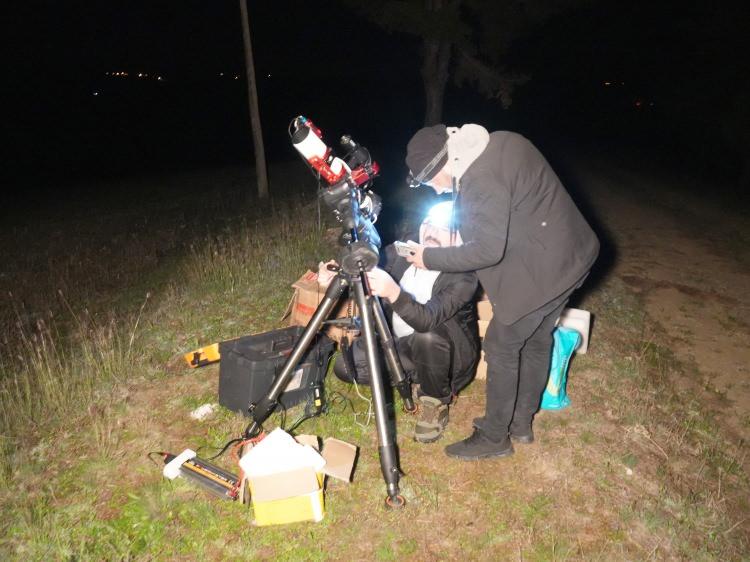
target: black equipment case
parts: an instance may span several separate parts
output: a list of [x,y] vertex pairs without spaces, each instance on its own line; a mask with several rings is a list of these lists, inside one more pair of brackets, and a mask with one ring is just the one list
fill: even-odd
[[[267,395],[276,377],[280,372],[293,348],[304,330],[302,326],[291,327],[239,338],[220,343],[219,403],[228,409],[248,415],[248,405],[255,403]],[[281,407],[288,408],[312,396],[314,388],[322,384],[326,374],[329,359],[333,352],[334,342],[322,333],[317,335],[296,367],[284,392],[279,396]]]

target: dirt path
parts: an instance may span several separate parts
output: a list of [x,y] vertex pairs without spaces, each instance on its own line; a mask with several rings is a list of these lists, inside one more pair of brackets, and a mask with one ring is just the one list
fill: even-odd
[[660,333],[644,334],[644,339],[657,339],[668,345],[679,361],[688,366],[691,381],[675,381],[712,408],[717,422],[726,427],[734,438],[746,440],[750,431],[750,257],[747,245],[749,225],[746,217],[714,206],[709,202],[676,190],[664,180],[650,179],[645,182],[642,175],[620,171],[613,174],[608,167],[611,183],[600,181],[605,175],[594,172],[585,181],[590,185],[601,184],[592,194],[592,203],[597,212],[600,224],[604,224],[616,253],[609,275],[617,276],[644,297],[645,313],[658,325]]

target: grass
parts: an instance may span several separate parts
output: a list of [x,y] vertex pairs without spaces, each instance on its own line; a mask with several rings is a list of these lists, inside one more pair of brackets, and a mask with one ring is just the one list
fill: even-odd
[[[191,344],[266,329],[278,323],[288,299],[288,285],[298,276],[300,263],[310,263],[324,251],[321,233],[308,208],[283,204],[275,209],[272,218],[240,219],[226,223],[220,231],[192,241],[183,259],[168,265],[179,283],[160,284],[164,271],[150,279],[155,288],[135,313],[124,305],[104,323],[84,309],[91,285],[85,285],[79,295],[52,302],[47,321],[37,320],[33,327],[24,327],[18,312],[16,326],[6,330],[5,344],[15,350],[13,355],[4,354],[0,368],[0,412],[3,432],[2,475],[5,490],[18,489],[20,483],[45,476],[33,493],[21,486],[21,496],[3,495],[4,512],[14,514],[5,524],[3,546],[19,558],[36,558],[45,556],[104,559],[129,557],[152,553],[164,536],[173,515],[191,525],[203,524],[206,510],[219,526],[211,503],[199,498],[195,504],[198,514],[182,506],[158,481],[126,493],[112,485],[133,452],[122,450],[130,441],[143,439],[154,413],[132,413],[132,390],[142,381],[164,381],[163,367]],[[238,431],[236,415],[222,415],[225,426],[214,428],[205,439],[213,444]],[[45,464],[63,460],[66,471],[49,470]],[[100,515],[116,504],[117,514],[103,522]],[[178,484],[179,501],[195,492]],[[177,543],[175,552],[188,552],[196,545]],[[101,501],[102,489],[115,488],[109,501]],[[106,300],[106,287],[98,287],[96,297]],[[184,397],[186,407],[197,403],[195,399]],[[75,427],[85,428],[85,435],[73,433]]]
[[[741,560],[748,550],[749,479],[743,468],[746,445],[731,442],[712,419],[710,408],[700,399],[698,378],[670,352],[662,333],[644,316],[641,298],[616,279],[608,279],[582,303],[596,314],[596,339],[588,354],[573,359],[568,391],[574,402],[570,409],[538,416],[538,444],[519,448],[513,458],[482,463],[459,463],[442,455],[443,444],[465,436],[485,397],[481,383],[471,384],[452,411],[445,441],[421,446],[408,439],[414,421],[399,411],[397,421],[406,510],[386,512],[373,423],[363,426],[367,404],[353,388],[329,376],[325,389],[336,399],[327,415],[305,422],[302,432],[335,436],[359,445],[360,453],[353,484],[329,483],[323,522],[257,529],[246,506],[218,501],[180,480],[167,482],[144,456],[147,451],[202,447],[204,455],[243,429],[247,419],[222,409],[205,422],[192,421],[187,414],[202,403],[216,402],[216,367],[188,370],[179,354],[205,343],[277,327],[291,293],[289,286],[307,267],[333,255],[309,208],[276,202],[273,209],[218,209],[216,218],[186,232],[180,212],[127,240],[113,253],[128,256],[133,275],[121,264],[108,267],[97,235],[80,258],[56,256],[52,261],[80,265],[52,268],[38,286],[50,288],[38,296],[19,257],[9,259],[9,275],[17,280],[13,297],[2,310],[4,352],[0,360],[2,444],[0,551],[5,559],[112,560],[116,559],[433,560],[441,559],[608,560],[660,559]],[[140,253],[124,247],[169,230],[166,255],[154,241]],[[92,276],[85,267],[96,261]]]
[[[4,450],[1,475],[6,483],[14,469],[13,455],[10,451],[21,447],[25,439],[44,433],[50,424],[81,414],[81,406],[85,405],[83,414],[93,421],[100,420],[102,397],[108,394],[111,384],[128,380],[134,373],[135,356],[140,350],[134,339],[136,324],[119,326],[114,319],[103,325],[76,317],[78,325],[73,338],[67,343],[53,327],[41,321],[37,322],[37,329],[32,332],[21,329],[12,347],[17,355],[0,359],[0,419],[3,428]],[[96,435],[98,441],[104,435],[99,431]]]

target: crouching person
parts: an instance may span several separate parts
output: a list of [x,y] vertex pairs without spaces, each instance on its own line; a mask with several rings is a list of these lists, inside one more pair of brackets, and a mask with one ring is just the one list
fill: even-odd
[[[479,355],[479,343],[474,298],[479,283],[474,272],[444,273],[416,268],[397,253],[392,244],[386,248],[383,269],[377,268],[367,273],[372,293],[386,301],[384,308],[390,312],[392,330],[404,370],[414,383],[418,383],[417,396],[419,411],[414,434],[415,440],[422,443],[434,442],[441,437],[449,419],[449,406],[459,391],[469,383],[474,375]],[[450,230],[451,202],[444,202],[434,206],[420,226],[420,244],[429,247],[444,247],[459,244],[458,233]],[[334,372],[344,380],[367,384],[369,379],[364,342],[360,339],[353,343],[350,356],[338,359]]]

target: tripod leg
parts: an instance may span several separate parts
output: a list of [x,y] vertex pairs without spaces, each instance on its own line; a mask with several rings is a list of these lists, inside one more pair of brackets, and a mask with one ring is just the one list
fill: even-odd
[[412,398],[410,381],[406,377],[396,348],[395,341],[389,328],[380,301],[377,297],[372,297],[371,301],[376,328],[385,354],[385,358],[393,379],[393,385],[397,390],[402,398],[405,410],[408,412],[414,412],[415,408],[414,402]]
[[283,392],[297,365],[317,334],[323,322],[327,317],[349,283],[349,279],[339,273],[331,282],[323,298],[292,351],[279,374],[275,380],[267,395],[255,404],[250,404],[249,410],[253,420],[245,433],[248,438],[257,435],[260,431],[262,424],[277,406],[279,397]]
[[368,299],[373,297],[366,294],[363,284],[367,282],[363,272],[359,281],[354,280],[353,286],[360,313],[362,328],[370,373],[372,391],[378,440],[381,469],[387,488],[386,504],[392,507],[399,507],[405,502],[399,492],[399,479],[400,475],[397,460],[396,449],[393,437],[389,429],[383,380],[379,362],[376,352],[376,338],[373,326],[372,312]]

